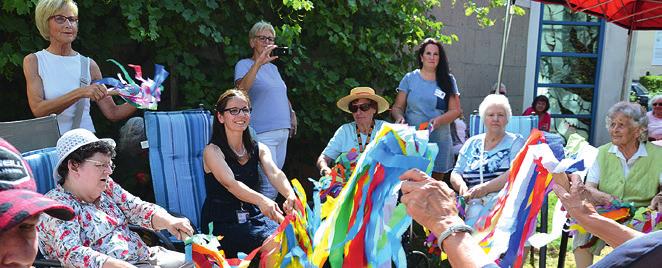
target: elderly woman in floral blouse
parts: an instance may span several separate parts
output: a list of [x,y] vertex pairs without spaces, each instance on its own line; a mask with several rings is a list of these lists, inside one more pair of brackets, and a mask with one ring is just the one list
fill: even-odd
[[40,248],[46,257],[57,259],[68,267],[125,267],[142,266],[177,267],[185,265],[183,254],[166,250],[160,247],[148,247],[137,234],[129,230],[129,223],[156,230],[166,229],[179,239],[192,235],[193,231],[187,219],[174,217],[157,205],[143,201],[126,191],[109,177],[114,169],[112,158],[115,154],[115,141],[108,139],[99,139],[91,132],[85,129],[75,129],[65,133],[58,141],[56,147],[59,159],[53,176],[58,179],[58,185],[45,195],[72,207],[76,215],[72,221],[67,222],[48,216],[43,216],[38,226]]

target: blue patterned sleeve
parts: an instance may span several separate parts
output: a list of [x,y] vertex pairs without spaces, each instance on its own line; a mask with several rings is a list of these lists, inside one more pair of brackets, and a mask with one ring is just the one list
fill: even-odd
[[455,166],[452,172],[457,174],[462,175],[462,171],[465,169],[468,164],[469,159],[467,156],[467,151],[469,151],[472,145],[476,139],[476,135],[468,139],[463,145],[460,150],[458,154],[458,158],[456,162]]
[[515,137],[512,143],[510,150],[510,162],[512,162],[516,156],[520,151],[524,145],[526,141],[525,140],[520,134],[514,134]]

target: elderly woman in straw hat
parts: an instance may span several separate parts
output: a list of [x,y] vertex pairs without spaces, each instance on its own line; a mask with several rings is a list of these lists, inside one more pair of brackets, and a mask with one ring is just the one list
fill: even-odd
[[185,265],[184,254],[170,251],[159,247],[148,247],[137,234],[129,229],[129,223],[153,230],[166,229],[180,240],[193,234],[193,230],[187,218],[175,218],[157,205],[143,201],[126,191],[110,178],[115,166],[112,161],[115,154],[115,142],[111,139],[99,139],[89,130],[79,128],[67,132],[58,140],[56,148],[59,159],[54,171],[54,176],[58,182],[55,188],[48,192],[46,196],[73,208],[76,216],[73,220],[68,222],[48,216],[43,216],[39,225],[39,247],[46,257],[60,260],[65,267],[125,267],[142,266],[179,267]]
[[356,87],[351,90],[350,94],[338,100],[336,104],[339,109],[353,115],[354,122],[347,123],[338,128],[334,135],[318,158],[317,165],[322,176],[329,175],[331,171],[329,165],[342,153],[347,152],[354,148],[361,154],[370,142],[376,135],[379,130],[385,121],[374,119],[375,115],[386,111],[390,104],[382,97],[376,94],[372,88],[368,87]]

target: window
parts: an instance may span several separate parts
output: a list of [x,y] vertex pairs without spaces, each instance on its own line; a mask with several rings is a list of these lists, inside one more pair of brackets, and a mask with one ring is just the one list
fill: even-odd
[[592,141],[592,132],[596,110],[598,86],[601,52],[604,30],[604,23],[601,19],[582,13],[573,13],[568,9],[560,5],[542,5],[542,11],[537,52],[536,73],[534,91],[534,95],[546,95],[550,101],[549,113],[553,116],[551,131],[559,134],[567,139],[572,133],[577,133]]

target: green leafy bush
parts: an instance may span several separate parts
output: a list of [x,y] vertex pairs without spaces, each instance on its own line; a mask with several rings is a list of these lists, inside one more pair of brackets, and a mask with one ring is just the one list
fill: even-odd
[[[221,92],[233,86],[234,65],[241,58],[250,57],[252,53],[248,44],[248,31],[257,20],[267,20],[275,26],[279,44],[293,48],[293,55],[276,62],[289,89],[289,96],[299,120],[299,133],[288,150],[288,175],[314,176],[314,160],[338,126],[351,119],[335,107],[336,100],[357,85],[371,86],[391,101],[395,93],[394,89],[404,74],[414,68],[415,58],[411,50],[425,37],[435,37],[447,43],[458,40],[456,35],[442,33],[443,23],[430,14],[432,9],[441,5],[437,0],[412,1],[408,0],[378,1],[367,0],[333,1],[286,0],[278,1],[249,0],[245,1],[177,0],[147,1],[121,0],[79,0],[79,34],[73,49],[96,60],[105,76],[114,76],[118,69],[104,60],[112,58],[122,63],[142,64],[146,74],[152,74],[151,67],[154,63],[164,64],[171,75],[166,82],[159,110],[172,110],[195,107],[202,103],[210,108]],[[34,25],[34,7],[37,1],[8,0],[1,3],[0,13],[0,82],[3,86],[2,106],[17,109],[7,109],[0,116],[0,120],[6,121],[32,117],[25,99],[25,83],[21,67],[25,55],[47,47],[48,43],[42,39]],[[488,17],[490,10],[505,5],[503,0],[495,0],[477,3],[463,0],[467,15],[475,16],[478,24],[486,26],[492,25],[495,20]],[[100,112],[93,114],[99,136],[115,137],[119,126],[100,119]],[[516,13],[521,14],[522,10],[516,7]]]
[[658,94],[662,94],[662,76],[642,76],[639,81],[641,84],[649,90],[649,96],[653,96]]

